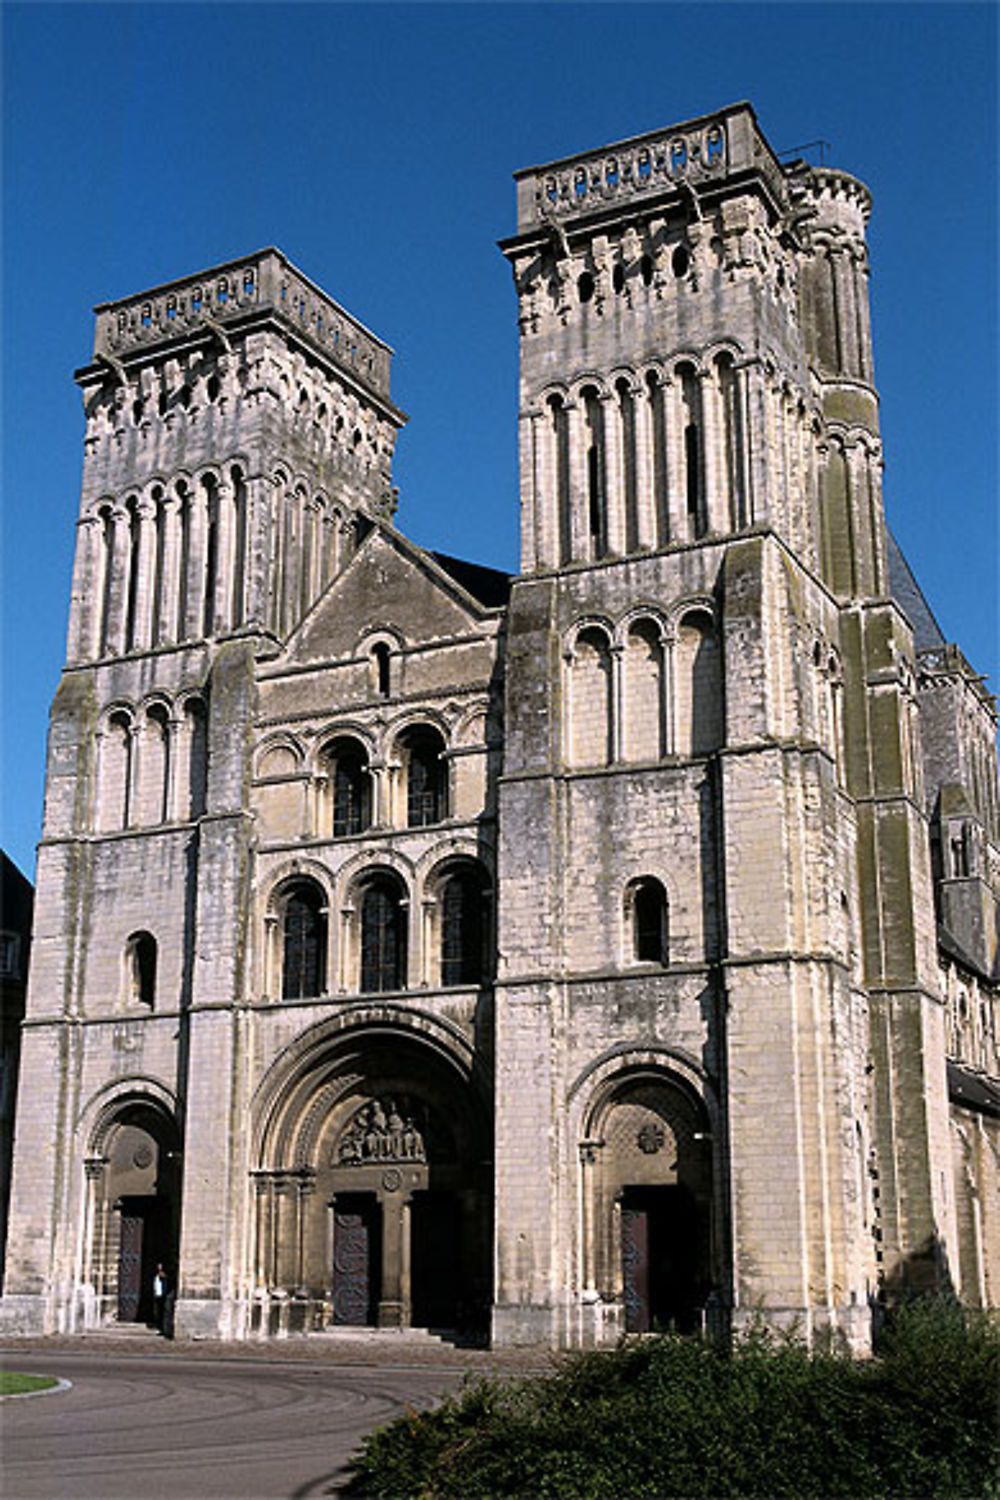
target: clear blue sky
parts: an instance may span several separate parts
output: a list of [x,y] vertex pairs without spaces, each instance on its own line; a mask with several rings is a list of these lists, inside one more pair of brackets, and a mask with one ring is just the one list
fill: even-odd
[[946,632],[997,687],[997,10],[993,4],[499,4],[8,5],[3,6],[3,708],[3,846],[30,876],[40,824],[47,710],[62,664],[81,459],[82,415],[71,371],[90,359],[93,305],[273,243],[395,348],[394,398],[412,417],[397,450],[401,528],[419,542],[510,570],[516,566],[516,330],[513,288],[494,241],[514,229],[513,169],[681,120],[748,97],[776,150],[825,137],[833,162],[867,181],[876,198],[871,230],[877,380],[881,387],[888,515]]

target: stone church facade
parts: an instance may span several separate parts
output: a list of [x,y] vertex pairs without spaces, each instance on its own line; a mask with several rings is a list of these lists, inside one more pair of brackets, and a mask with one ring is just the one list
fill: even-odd
[[520,343],[521,568],[516,578],[415,547],[395,528],[391,457],[404,417],[389,395],[390,349],[272,249],[98,308],[94,357],[78,374],[87,422],[66,670],[53,703],[2,1320],[7,1331],[73,1330],[147,1316],[156,1261],[175,1278],[178,1334],[240,1338],[352,1325],[460,1329],[505,1344],[592,1345],[660,1324],[726,1329],[756,1315],[867,1345],[874,1302],[904,1285],[951,1285],[975,1305],[1000,1302],[997,920],[1000,865],[993,702],[959,650],[945,641],[884,524],[867,283],[868,190],[846,172],[777,160],[747,104],[517,175],[517,232],[501,244],[516,281]]

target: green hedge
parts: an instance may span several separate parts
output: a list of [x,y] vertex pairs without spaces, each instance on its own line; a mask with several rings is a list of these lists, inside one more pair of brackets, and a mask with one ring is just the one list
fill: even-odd
[[629,1500],[634,1497],[842,1497],[994,1500],[1000,1496],[1000,1330],[995,1322],[950,1303],[916,1303],[900,1310],[884,1334],[878,1358],[861,1362],[833,1353],[807,1353],[800,1342],[754,1333],[725,1355],[700,1342],[668,1335],[626,1344],[614,1351],[567,1357],[553,1376],[511,1381],[479,1379],[429,1413],[412,1413],[371,1435],[362,1446],[349,1495],[374,1500],[463,1500],[467,1497],[563,1497],[567,1500]]

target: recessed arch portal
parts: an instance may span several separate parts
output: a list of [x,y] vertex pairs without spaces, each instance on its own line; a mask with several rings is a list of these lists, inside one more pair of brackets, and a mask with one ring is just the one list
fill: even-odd
[[580,1146],[584,1219],[582,1235],[585,1284],[605,1300],[622,1304],[626,1332],[645,1332],[657,1327],[674,1327],[685,1333],[698,1329],[720,1278],[714,1241],[712,1133],[706,1105],[682,1077],[655,1066],[625,1067],[604,1081],[584,1119],[584,1138]]
[[485,1325],[490,1296],[492,1174],[492,1127],[486,1087],[461,1048],[412,1012],[402,1025],[382,1006],[383,1020],[318,1034],[314,1045],[278,1073],[261,1097],[260,1146],[251,1182],[255,1201],[254,1319],[268,1331],[293,1302],[300,1327],[311,1328],[348,1324],[475,1329]]
[[107,1103],[98,1117],[84,1162],[87,1191],[84,1225],[83,1281],[92,1291],[88,1322],[153,1322],[153,1276],[158,1264],[164,1267],[169,1287],[176,1287],[181,1201],[181,1159],[179,1131],[173,1113],[159,1100],[138,1089]]

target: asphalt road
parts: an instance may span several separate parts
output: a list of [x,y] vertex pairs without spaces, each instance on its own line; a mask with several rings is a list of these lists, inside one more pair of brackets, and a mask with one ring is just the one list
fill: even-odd
[[0,1402],[3,1500],[306,1500],[337,1495],[346,1465],[361,1436],[412,1406],[424,1406],[462,1381],[463,1369],[398,1365],[373,1367],[254,1360],[196,1359],[173,1354],[113,1355],[94,1353],[14,1351],[3,1359],[8,1368],[61,1376],[73,1382],[68,1392]]

